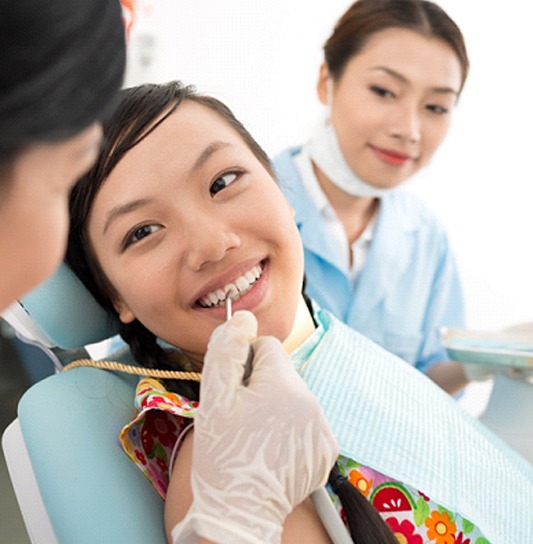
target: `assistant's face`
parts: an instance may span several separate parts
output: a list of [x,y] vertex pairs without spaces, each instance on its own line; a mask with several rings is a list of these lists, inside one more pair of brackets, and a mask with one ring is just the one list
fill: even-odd
[[90,168],[97,156],[102,135],[100,124],[94,124],[76,136],[60,142],[38,144],[21,151],[7,171],[8,180],[3,180],[0,195],[0,225],[3,234],[0,240],[0,254],[3,260],[0,275],[0,310],[4,309],[51,274],[59,264],[64,254],[68,229],[68,195],[75,181]]
[[381,187],[394,187],[414,174],[430,160],[448,132],[453,109],[461,86],[461,66],[456,54],[444,41],[423,36],[414,31],[398,28],[391,28],[375,33],[359,53],[351,58],[339,80],[331,83],[326,68],[322,67],[318,87],[319,96],[325,104],[329,99],[331,106],[331,118],[343,155],[351,168],[364,182]]
[[225,318],[224,299],[231,293],[234,310],[252,310],[258,321],[260,334],[271,334],[283,340],[291,330],[300,294],[303,274],[303,259],[301,243],[290,207],[271,176],[233,128],[217,114],[205,106],[186,100],[148,136],[127,153],[114,169],[96,196],[89,219],[88,230],[90,242],[104,272],[117,293],[115,304],[123,323],[137,319],[161,339],[180,348],[194,361],[201,363],[211,333]]

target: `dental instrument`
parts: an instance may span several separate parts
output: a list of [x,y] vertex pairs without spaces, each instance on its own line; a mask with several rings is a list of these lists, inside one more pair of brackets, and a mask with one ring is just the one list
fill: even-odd
[[[254,353],[252,345],[250,344],[248,353],[244,368],[243,377],[243,383],[246,387],[248,385],[250,377],[252,370],[252,362],[254,357]],[[226,315],[226,321],[232,318],[232,300],[230,296],[228,296],[225,301]]]

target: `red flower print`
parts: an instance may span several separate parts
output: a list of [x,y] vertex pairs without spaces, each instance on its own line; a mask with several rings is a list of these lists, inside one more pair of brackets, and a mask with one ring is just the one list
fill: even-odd
[[152,407],[156,408],[160,406],[162,404],[168,404],[168,403],[167,399],[162,396],[156,395],[151,395],[143,399],[143,407]]
[[168,473],[168,467],[167,463],[163,460],[159,458],[156,458],[156,462],[163,472]]
[[394,517],[385,519],[387,523],[391,529],[399,543],[400,544],[423,544],[423,540],[421,536],[414,533],[416,529],[413,523],[407,520],[404,520],[400,523],[398,519]]
[[160,442],[164,447],[172,447],[177,439],[177,427],[172,418],[172,416],[165,412],[158,411],[147,414],[146,421],[143,432],[146,430],[149,434]]
[[146,459],[143,453],[138,450],[134,450],[135,455],[137,458],[141,463],[141,464],[146,465],[147,463]]
[[146,428],[146,426],[143,426],[141,432],[141,442],[143,447],[146,454],[150,457],[154,446],[154,442],[153,437],[149,429]]
[[471,540],[470,539],[465,537],[461,531],[455,538],[455,543],[453,544],[470,544]]

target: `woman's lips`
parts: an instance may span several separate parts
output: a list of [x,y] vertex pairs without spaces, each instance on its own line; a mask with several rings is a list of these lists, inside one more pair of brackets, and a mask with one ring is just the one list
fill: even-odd
[[370,146],[375,155],[381,160],[389,164],[396,166],[402,166],[415,159],[409,155],[392,150],[379,148],[374,146]]
[[266,292],[268,272],[268,261],[263,261],[256,266],[260,267],[260,272],[256,274],[258,276],[253,283],[249,284],[242,292],[236,292],[232,290],[225,292],[223,298],[218,304],[206,305],[210,297],[201,297],[197,299],[194,308],[199,311],[208,312],[214,316],[223,318],[225,315],[225,297],[230,296],[233,302],[232,306],[234,311],[245,309],[251,310],[255,307],[260,304]]

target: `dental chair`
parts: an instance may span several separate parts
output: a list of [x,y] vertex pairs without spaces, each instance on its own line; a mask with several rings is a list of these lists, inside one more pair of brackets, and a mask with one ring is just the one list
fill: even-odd
[[[57,373],[35,384],[23,396],[18,405],[18,418],[8,426],[1,440],[8,469],[30,539],[33,544],[127,544],[164,544],[163,501],[138,468],[127,458],[118,441],[119,430],[134,417],[133,399],[137,378],[94,368],[83,367]],[[116,334],[116,324],[96,302],[67,265],[63,264],[51,278],[9,309],[3,316],[21,335],[48,348],[76,349],[108,338]]]

